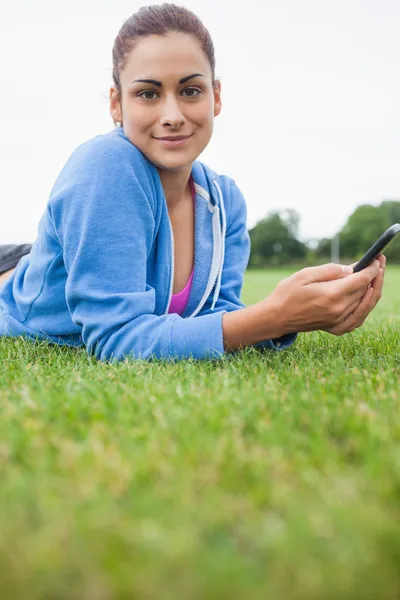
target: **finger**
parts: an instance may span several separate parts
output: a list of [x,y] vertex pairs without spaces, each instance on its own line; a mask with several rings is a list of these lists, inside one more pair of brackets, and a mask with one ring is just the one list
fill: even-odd
[[298,271],[295,275],[306,283],[312,283],[330,281],[346,277],[347,275],[352,274],[351,268],[346,266],[333,263],[328,263],[315,267],[307,267]]
[[349,294],[368,287],[371,282],[379,273],[380,263],[376,260],[370,265],[361,271],[356,273],[353,273],[350,277],[346,277],[339,280],[335,285],[339,285],[343,293]]
[[366,312],[363,321],[367,318],[368,314],[373,310],[381,298],[382,296],[382,292],[384,276],[384,271],[381,267],[379,270],[379,275],[372,281],[370,286],[367,291],[370,292],[370,297],[367,305],[364,309]]
[[384,268],[380,268],[380,272],[378,276],[371,282],[371,286],[370,286],[374,291],[373,297],[374,303],[374,307],[381,298],[383,293],[384,276],[385,274],[384,272]]
[[346,315],[341,324],[334,327],[328,330],[326,330],[335,335],[341,335],[348,333],[361,326],[364,322],[369,314],[376,304],[377,301],[374,300],[374,288],[368,287],[360,300],[355,300],[346,313]]
[[338,325],[326,330],[335,335],[341,335],[348,332],[353,330],[356,326],[357,322],[361,317],[360,312],[360,308],[361,298],[364,298],[368,290],[368,289],[363,293],[362,297],[356,297],[351,304],[349,304],[343,314],[342,321]]
[[368,288],[359,304],[356,308],[344,321],[341,328],[344,332],[349,332],[361,326],[364,322],[368,315],[371,311],[373,307],[371,304],[372,298],[374,293],[372,288]]
[[363,300],[364,300],[365,296],[370,288],[365,289],[367,290],[362,290],[361,292],[357,292],[357,294],[353,295],[349,298],[350,301],[344,313],[344,321],[353,313],[357,310],[357,314],[360,309],[360,305]]
[[353,301],[351,305],[348,306],[344,314],[344,317],[343,322],[345,322],[349,317],[352,314],[356,311],[361,301],[361,298],[357,298],[357,299]]
[[371,282],[370,286],[375,287],[378,285],[383,285],[384,278],[385,274],[385,267],[380,267],[377,275]]
[[356,290],[350,293],[343,293],[344,298],[343,298],[345,305],[345,313],[350,314],[359,304],[367,291],[369,286],[365,285],[364,287],[356,289]]
[[379,263],[380,261],[380,266],[381,268],[385,268],[386,264],[386,256],[385,256],[381,254],[378,257]]
[[363,322],[369,313],[374,307],[376,303],[374,300],[374,288],[369,287],[366,291],[359,304],[359,305],[353,314],[354,314],[356,320]]
[[[380,264],[381,267],[386,265],[386,258],[384,255],[380,254],[376,257],[375,261],[376,260],[377,260],[381,263]],[[356,265],[358,261],[355,262],[350,264],[349,266],[352,268]]]

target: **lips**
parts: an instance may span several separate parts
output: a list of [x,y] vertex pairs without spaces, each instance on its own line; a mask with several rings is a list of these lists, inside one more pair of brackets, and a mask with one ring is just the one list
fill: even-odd
[[160,137],[156,137],[155,139],[167,141],[178,141],[182,140],[187,139],[192,136],[189,135],[187,136],[174,136]]

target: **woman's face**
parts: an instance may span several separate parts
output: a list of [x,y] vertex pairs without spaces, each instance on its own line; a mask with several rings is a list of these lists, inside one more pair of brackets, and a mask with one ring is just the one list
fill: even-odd
[[[208,145],[212,134],[214,117],[221,111],[220,83],[213,89],[211,66],[197,39],[191,35],[174,32],[164,36],[154,35],[142,38],[131,52],[124,68],[120,74],[122,98],[118,99],[115,88],[110,89],[110,112],[115,122],[123,122],[124,131],[129,140],[157,167],[161,169],[177,171],[191,165]],[[168,144],[158,139],[167,136],[189,136],[182,144]]]

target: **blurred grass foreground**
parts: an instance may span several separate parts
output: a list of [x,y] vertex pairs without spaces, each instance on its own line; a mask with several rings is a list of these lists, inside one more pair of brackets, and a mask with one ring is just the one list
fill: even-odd
[[[175,600],[231,600],[391,599],[400,598],[400,268],[388,267],[383,298],[362,328],[340,339],[321,332],[300,335],[294,347],[281,353],[260,354],[249,348],[230,359],[210,362],[183,361],[179,363],[128,361],[114,365],[97,362],[82,349],[63,348],[19,339],[0,338],[0,599],[108,600],[129,598]],[[262,299],[289,271],[247,271],[243,299],[248,304]]]

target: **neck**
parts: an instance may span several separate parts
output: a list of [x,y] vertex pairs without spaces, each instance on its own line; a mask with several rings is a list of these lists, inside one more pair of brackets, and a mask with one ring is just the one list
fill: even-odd
[[190,190],[189,183],[192,167],[191,165],[186,168],[175,172],[158,169],[158,171],[163,188],[169,212],[172,212],[186,196]]

